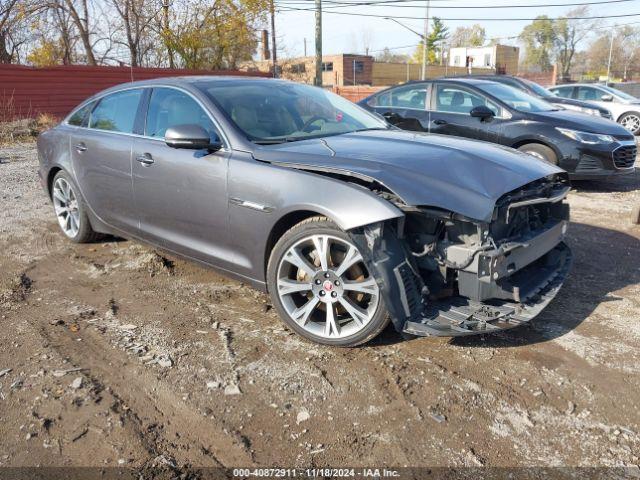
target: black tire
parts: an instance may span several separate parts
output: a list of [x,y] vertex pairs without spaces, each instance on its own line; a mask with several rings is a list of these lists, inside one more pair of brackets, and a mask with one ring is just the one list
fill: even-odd
[[[71,235],[64,230],[61,225],[59,225],[63,234],[71,241],[77,243],[92,243],[100,239],[102,235],[94,231],[87,214],[87,207],[81,195],[77,186],[71,177],[66,172],[61,170],[55,176],[52,182],[52,202],[56,202],[53,197],[54,193],[54,188],[58,180],[62,179],[67,182],[73,191],[77,202],[78,220],[79,224],[75,235]],[[58,218],[57,213],[55,218]]]
[[530,143],[518,147],[518,150],[522,152],[527,153],[551,164],[556,165],[558,164],[558,159],[556,154],[553,149],[547,146],[541,144],[535,143]]
[[[376,337],[389,323],[389,318],[382,298],[379,295],[376,309],[371,318],[361,329],[352,335],[339,338],[331,338],[315,335],[301,327],[289,314],[285,308],[277,291],[278,271],[283,257],[292,246],[298,242],[313,235],[329,235],[353,244],[353,240],[335,224],[326,218],[318,216],[307,219],[299,223],[283,234],[274,247],[271,253],[267,270],[267,285],[270,296],[275,309],[284,323],[292,330],[306,339],[316,343],[340,347],[352,347],[366,343]],[[365,258],[366,252],[359,252]]]
[[[618,119],[618,123],[628,130],[634,135],[640,135],[640,112],[626,112]],[[630,128],[629,122],[636,126]],[[630,121],[633,119],[633,122]]]

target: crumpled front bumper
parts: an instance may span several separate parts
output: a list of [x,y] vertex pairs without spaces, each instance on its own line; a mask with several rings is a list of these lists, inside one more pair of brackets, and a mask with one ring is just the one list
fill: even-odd
[[431,302],[425,306],[419,318],[406,321],[402,330],[406,333],[422,336],[462,336],[494,332],[515,327],[528,322],[539,314],[551,301],[558,293],[568,274],[572,261],[571,251],[565,243],[561,241],[550,253],[557,257],[557,262],[540,279],[534,290],[530,291],[525,301],[501,300],[475,301],[461,296],[445,299],[447,301]]

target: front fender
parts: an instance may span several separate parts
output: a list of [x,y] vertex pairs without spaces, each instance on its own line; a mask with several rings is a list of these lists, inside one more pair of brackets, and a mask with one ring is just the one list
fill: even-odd
[[230,163],[228,182],[229,200],[229,217],[231,237],[236,240],[237,263],[243,274],[260,282],[264,282],[265,251],[272,231],[281,219],[295,212],[310,212],[328,217],[346,232],[358,227],[405,216],[402,211],[365,187],[320,174],[300,170],[296,168],[279,166],[247,158],[243,159],[233,159]]

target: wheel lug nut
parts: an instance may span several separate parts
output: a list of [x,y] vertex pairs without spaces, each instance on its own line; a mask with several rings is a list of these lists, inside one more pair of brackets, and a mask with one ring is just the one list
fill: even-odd
[[327,271],[324,275],[325,278],[329,278],[330,276],[330,275]]
[[337,297],[337,292],[333,291],[331,294],[331,295],[333,298]]
[[323,290],[322,289],[319,293],[319,295],[323,297],[324,295],[325,297],[325,291]]
[[320,285],[321,281],[318,279],[316,279],[315,282],[316,285]]
[[337,280],[334,282],[335,286],[339,286],[340,285],[340,281],[338,280]]

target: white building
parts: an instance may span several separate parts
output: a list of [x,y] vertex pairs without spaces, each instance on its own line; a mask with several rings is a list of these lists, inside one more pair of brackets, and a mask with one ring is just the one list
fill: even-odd
[[499,73],[513,74],[517,73],[518,67],[519,47],[500,45],[493,45],[484,47],[464,47],[450,48],[448,58],[449,66],[456,67],[465,67],[473,69],[492,69]]

